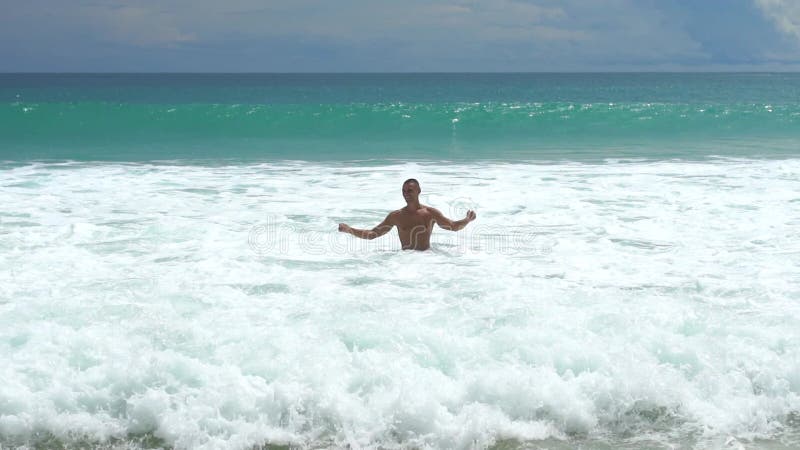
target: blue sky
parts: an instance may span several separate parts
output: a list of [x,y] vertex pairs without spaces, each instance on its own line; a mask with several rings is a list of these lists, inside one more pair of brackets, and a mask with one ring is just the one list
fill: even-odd
[[483,1],[357,0],[321,1],[303,0],[0,0],[0,71],[122,71],[261,72],[470,71],[781,70],[800,70],[800,0],[487,0]]

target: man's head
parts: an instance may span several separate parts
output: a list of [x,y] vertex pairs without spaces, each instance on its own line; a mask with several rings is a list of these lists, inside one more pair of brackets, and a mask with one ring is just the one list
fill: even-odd
[[402,190],[403,195],[404,199],[408,202],[418,202],[418,197],[421,192],[421,188],[418,181],[414,178],[410,178],[403,183]]

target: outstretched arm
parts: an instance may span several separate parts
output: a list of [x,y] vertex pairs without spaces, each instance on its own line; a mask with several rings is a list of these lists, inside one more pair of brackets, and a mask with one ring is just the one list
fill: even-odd
[[454,231],[458,231],[462,229],[470,222],[476,219],[476,213],[471,210],[467,211],[466,217],[460,220],[454,221],[446,217],[438,210],[434,208],[430,208],[434,219],[438,226],[444,229]]
[[378,225],[370,230],[353,228],[346,224],[340,222],[338,229],[341,232],[349,233],[359,238],[371,240],[383,235],[390,231],[395,224],[394,223],[392,214],[391,213]]

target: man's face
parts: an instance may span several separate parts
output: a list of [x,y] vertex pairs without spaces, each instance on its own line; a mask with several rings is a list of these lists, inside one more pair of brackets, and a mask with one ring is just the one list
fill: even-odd
[[411,182],[404,184],[402,188],[403,197],[407,201],[416,200],[418,197],[420,192],[420,188],[418,184]]

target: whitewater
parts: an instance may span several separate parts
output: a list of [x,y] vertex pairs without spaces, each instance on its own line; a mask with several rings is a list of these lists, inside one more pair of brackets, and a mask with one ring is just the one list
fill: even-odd
[[[800,159],[709,158],[701,160],[607,160],[600,163],[472,161],[265,162],[246,164],[43,162],[5,162],[0,172],[0,446],[59,447],[88,445],[121,448],[250,448],[258,446],[381,448],[797,448],[800,436]],[[423,201],[457,220],[473,208],[479,218],[459,233],[435,229],[430,252],[400,251],[395,232],[365,242],[335,231],[339,221],[369,229],[402,204],[401,183],[411,176],[421,181]]]

